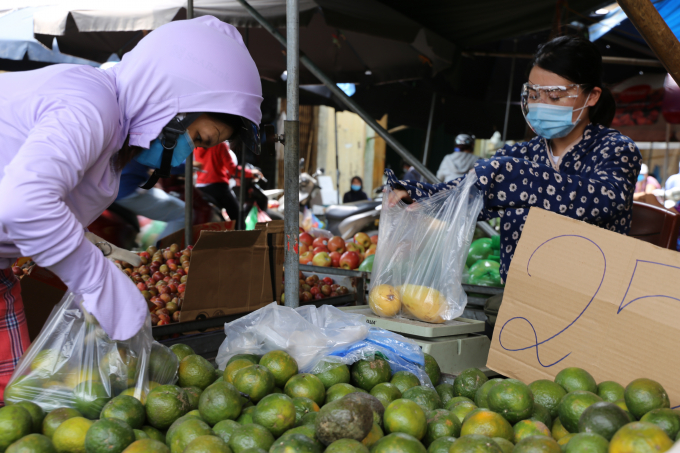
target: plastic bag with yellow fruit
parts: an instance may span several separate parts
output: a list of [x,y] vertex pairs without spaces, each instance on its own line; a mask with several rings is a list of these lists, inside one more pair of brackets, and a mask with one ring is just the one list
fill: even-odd
[[461,285],[468,251],[473,237],[477,218],[483,204],[482,196],[475,186],[476,176],[470,173],[453,189],[441,192],[410,205],[400,201],[394,206],[389,205],[391,188],[387,187],[383,197],[379,231],[380,238],[375,256],[369,291],[369,304],[374,313],[383,317],[401,316],[431,323],[441,323],[460,317],[467,303],[467,297]]
[[155,342],[152,337],[150,318],[137,334],[125,341],[112,341],[94,318],[82,308],[79,297],[69,292],[55,307],[40,333],[20,360],[4,393],[5,404],[29,401],[36,403],[47,412],[62,407],[74,408],[90,419],[98,418],[102,408],[111,398],[120,394],[134,396],[143,402],[150,388],[158,384],[167,384],[175,382],[178,365],[177,357],[166,347]]

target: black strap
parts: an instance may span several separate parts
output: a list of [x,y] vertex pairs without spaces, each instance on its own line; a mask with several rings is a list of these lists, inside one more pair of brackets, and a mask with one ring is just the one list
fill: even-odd
[[140,186],[140,188],[147,190],[151,188],[153,188],[160,178],[160,177],[156,170],[154,170],[152,174],[144,185]]

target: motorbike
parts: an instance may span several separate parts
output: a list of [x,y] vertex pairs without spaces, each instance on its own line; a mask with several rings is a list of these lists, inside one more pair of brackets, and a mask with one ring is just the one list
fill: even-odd
[[[311,209],[315,206],[322,206],[321,191],[317,177],[324,175],[324,168],[319,168],[311,175],[303,171],[305,161],[303,157],[300,161],[299,192],[299,198],[298,200],[301,212],[306,207]],[[285,197],[281,196],[278,201],[278,210],[283,214],[285,202]]]
[[[270,209],[270,198],[266,192],[273,192],[264,190],[260,187],[260,183],[266,184],[268,181],[261,173],[255,174],[251,177],[245,177],[244,207],[243,211],[246,216],[253,206],[257,206],[260,210],[264,212],[273,220],[283,220],[283,215],[275,209]],[[236,186],[233,190],[238,200],[240,190],[240,186]],[[245,165],[252,170],[261,170],[250,164]]]

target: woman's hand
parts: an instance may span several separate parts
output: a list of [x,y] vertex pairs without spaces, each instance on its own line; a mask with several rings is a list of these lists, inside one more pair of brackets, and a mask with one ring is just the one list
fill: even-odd
[[409,204],[413,202],[412,198],[409,196],[407,191],[400,189],[395,189],[389,193],[388,206],[393,208],[400,200],[404,200],[405,203]]

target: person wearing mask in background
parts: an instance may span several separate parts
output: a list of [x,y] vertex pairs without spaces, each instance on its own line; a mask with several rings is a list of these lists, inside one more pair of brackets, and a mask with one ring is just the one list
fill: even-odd
[[[610,127],[616,107],[613,95],[602,85],[602,58],[594,43],[579,37],[562,36],[540,46],[531,64],[527,82],[522,86],[521,107],[527,123],[537,135],[529,141],[503,146],[492,158],[479,160],[474,167],[477,187],[483,196],[484,204],[478,220],[500,217],[501,260],[500,273],[504,281],[530,209],[534,206],[595,225],[622,234],[630,230],[634,189],[640,170],[641,156],[635,142]],[[387,170],[388,183],[395,189],[390,195],[392,205],[402,198],[407,202],[429,197],[440,191],[454,189],[463,178],[435,185],[397,180],[391,171]]]
[[444,157],[436,174],[437,178],[443,181],[449,181],[463,176],[474,167],[475,162],[480,158],[473,154],[474,142],[474,137],[467,134],[459,134],[455,139],[455,143],[454,152]]
[[362,179],[358,176],[354,176],[351,181],[351,190],[345,193],[343,197],[343,203],[347,203],[365,200],[369,200],[369,198],[363,190],[363,184]]
[[[116,198],[115,203],[131,211],[135,214],[154,220],[166,222],[166,226],[158,237],[162,238],[172,233],[184,228],[185,204],[182,200],[169,194],[162,190],[154,187],[147,190],[140,188],[149,178],[149,167],[141,164],[135,160],[131,160],[123,169],[121,175],[118,194]],[[184,164],[172,169],[171,174],[184,175]]]
[[642,164],[637,180],[635,188],[635,193],[638,194],[638,193],[651,194],[656,190],[661,188],[660,184],[654,176],[649,175],[648,165]]
[[[199,147],[194,150],[194,160],[200,164],[201,168],[198,172],[196,184],[197,188],[215,202],[219,209],[225,209],[230,219],[236,221],[238,217],[238,200],[230,185],[230,179],[240,177],[241,168],[238,164],[235,154],[231,150],[227,142],[223,142],[214,147],[208,149]],[[260,171],[246,168],[245,178],[251,178],[255,175],[261,175]]]
[[421,181],[423,180],[422,175],[412,166],[406,162],[404,160],[403,164],[403,168],[404,174],[403,178],[406,180]]
[[[35,263],[55,273],[72,292],[80,295],[83,307],[93,316],[112,340],[127,340],[137,333],[148,317],[148,304],[133,282],[101,252],[113,249],[109,256],[139,265],[136,254],[103,244],[85,229],[116,199],[122,170],[132,159],[156,170],[144,188],[152,188],[158,177],[169,175],[170,167],[180,165],[196,146],[211,147],[236,136],[253,152],[259,153],[262,89],[258,70],[237,29],[209,15],[195,19],[170,22],[149,33],[114,67],[104,70],[85,65],[58,64],[31,71],[0,74],[0,193],[4,194],[0,207],[0,398],[17,362],[30,343],[19,284],[10,267],[17,257],[31,257]],[[233,124],[228,121],[235,116],[239,120]]]

